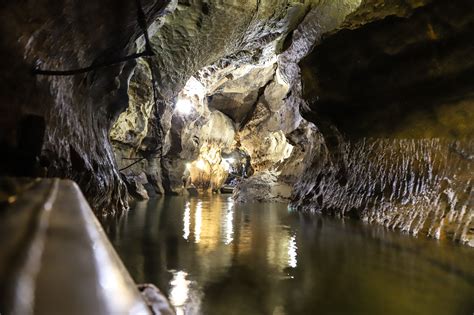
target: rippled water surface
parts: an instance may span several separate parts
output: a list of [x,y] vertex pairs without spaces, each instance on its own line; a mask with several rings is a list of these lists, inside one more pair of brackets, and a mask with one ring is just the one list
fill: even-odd
[[420,239],[356,222],[332,219],[290,211],[286,205],[273,203],[235,204],[228,195],[195,198],[168,197],[137,204],[132,211],[120,218],[103,223],[113,244],[137,283],[155,283],[169,298],[179,314],[217,314],[221,315],[244,314],[438,314],[474,314],[474,249],[434,240]]

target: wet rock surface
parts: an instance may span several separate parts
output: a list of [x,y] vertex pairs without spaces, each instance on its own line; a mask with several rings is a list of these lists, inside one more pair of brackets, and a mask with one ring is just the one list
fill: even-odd
[[285,202],[291,198],[292,186],[278,180],[280,174],[274,171],[262,171],[249,178],[249,179],[239,183],[235,189],[234,195],[234,199],[238,202],[244,203],[257,201],[260,202],[264,201]]
[[427,138],[439,137],[457,139],[474,137],[473,123],[474,119],[473,82],[472,72],[474,63],[470,57],[474,52],[474,39],[470,35],[474,27],[474,7],[471,1],[460,1],[453,3],[435,1],[415,10],[407,17],[390,16],[352,29],[344,29],[328,36],[302,61],[304,96],[316,117],[308,117],[312,122],[316,119],[331,121],[348,138],[374,137]]
[[152,312],[153,315],[174,315],[175,312],[167,299],[155,285],[151,284],[141,284],[137,286],[137,287]]
[[302,178],[296,186],[295,205],[303,209],[315,211],[340,217],[349,217],[383,225],[390,228],[397,229],[417,235],[425,235],[436,238],[450,239],[474,246],[473,213],[473,189],[472,184],[473,164],[472,153],[474,149],[474,142],[465,143],[436,139],[412,140],[384,139],[366,139],[355,142],[345,143],[343,157],[346,169],[343,173],[331,164],[330,156],[319,155],[315,160],[317,164],[307,169]]
[[[111,61],[135,52],[136,48],[134,42],[141,34],[136,12],[136,3],[128,1],[79,1],[71,0],[63,2],[39,1],[20,4],[16,1],[4,1],[0,6],[2,40],[0,44],[1,61],[0,116],[1,124],[0,142],[6,154],[2,156],[2,174],[34,176],[51,176],[71,178],[78,182],[94,209],[99,213],[112,213],[126,208],[126,188],[118,172],[108,137],[109,129],[116,116],[128,106],[127,88],[129,76],[134,67],[134,61],[95,69],[86,73],[69,76],[36,76],[31,73],[33,68],[48,70],[70,70]],[[156,19],[167,1],[153,1],[143,0],[142,5],[148,19]],[[32,121],[27,117],[35,117],[36,124],[29,122],[26,127],[22,127],[21,121]],[[29,169],[21,165],[28,165]]]
[[473,245],[474,226],[472,218],[474,214],[472,181],[473,95],[470,55],[474,46],[470,34],[473,28],[474,8],[470,1],[451,3],[429,0],[394,11],[387,6],[389,14],[375,15],[365,8],[371,2],[366,2],[344,22],[343,29],[329,33],[301,63],[305,99],[308,106],[302,115],[317,126],[324,140],[322,147],[313,152],[304,175],[295,187],[294,204],[302,208],[339,216],[348,216],[413,233],[454,240]]
[[[143,139],[132,139],[133,145],[124,144],[123,138],[128,128],[137,127],[126,123],[124,128],[112,132],[112,139],[121,133],[121,139],[114,139],[114,146],[119,165],[127,168],[128,159],[140,160],[124,172],[129,177],[145,176],[148,180],[143,185],[150,196],[162,193],[182,193],[185,164],[198,158],[208,146],[219,146],[223,152],[229,152],[236,148],[233,134],[251,119],[255,106],[265,89],[265,85],[273,79],[277,65],[272,59],[289,32],[302,20],[306,11],[310,9],[311,3],[302,3],[295,1],[248,1],[237,6],[231,1],[224,4],[216,0],[204,4],[192,1],[188,3],[177,3],[174,12],[153,26],[157,30],[151,38],[157,55],[149,61],[151,70],[156,81],[154,101],[148,93],[145,102],[156,101],[158,108],[150,117],[138,111],[124,113],[118,121],[123,125],[133,114],[135,121],[147,121],[148,135]],[[148,85],[150,77],[135,75],[131,79],[131,107],[137,107],[136,102],[143,101],[132,96],[136,94],[134,86]],[[180,114],[175,104],[180,98],[193,102],[197,110],[189,115]],[[185,87],[193,74],[206,90],[205,95],[198,96]],[[273,129],[279,129],[275,123]]]

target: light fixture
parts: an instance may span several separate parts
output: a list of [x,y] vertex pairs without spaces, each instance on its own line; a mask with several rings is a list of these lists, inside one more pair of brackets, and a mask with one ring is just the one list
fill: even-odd
[[192,112],[193,108],[194,107],[192,102],[188,99],[178,99],[178,101],[176,103],[175,110],[184,115],[188,115]]
[[187,82],[183,90],[187,95],[196,95],[200,98],[204,97],[206,93],[206,89],[201,82],[198,81],[195,77],[191,77]]
[[221,163],[221,164],[225,171],[229,171],[230,169],[230,165],[226,159],[223,159]]
[[204,170],[206,165],[205,166],[205,162],[201,159],[196,162],[196,167],[201,170]]
[[227,158],[223,160],[225,161],[229,164],[233,164],[235,161],[235,159],[233,158]]

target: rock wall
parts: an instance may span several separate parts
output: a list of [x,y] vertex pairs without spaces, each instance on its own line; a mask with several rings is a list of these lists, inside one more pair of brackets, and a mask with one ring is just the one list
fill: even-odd
[[[313,43],[325,33],[340,25],[348,15],[358,7],[361,1],[248,1],[244,3],[210,1],[204,4],[198,1],[178,2],[176,10],[162,22],[160,30],[152,39],[158,53],[150,65],[158,83],[156,87],[161,113],[149,120],[156,122],[151,134],[146,138],[163,139],[156,154],[147,157],[146,162],[138,164],[133,176],[148,179],[144,183],[149,193],[177,193],[180,189],[185,163],[193,159],[193,154],[186,153],[189,149],[208,141],[200,131],[202,125],[213,122],[207,118],[197,119],[198,123],[186,118],[180,118],[175,113],[176,96],[184,88],[187,81],[192,75],[206,88],[207,105],[211,111],[219,111],[231,119],[237,132],[237,145],[247,151],[252,159],[254,168],[259,171],[269,171],[288,187],[288,191],[304,169],[302,162],[311,144],[316,128],[302,119],[298,109],[303,103],[298,63],[311,49]],[[135,155],[131,147],[128,156]],[[291,172],[288,167],[295,167]]]
[[[2,37],[0,45],[2,72],[2,83],[0,99],[1,128],[0,141],[5,153],[2,157],[1,174],[33,176],[55,176],[72,178],[78,182],[94,209],[101,213],[113,212],[127,208],[126,189],[117,167],[108,138],[111,126],[128,104],[128,83],[136,65],[133,60],[104,67],[96,67],[145,49],[138,17],[138,3],[142,7],[156,56],[147,60],[154,78],[155,109],[145,126],[146,117],[128,123],[131,129],[140,126],[135,135],[126,130],[112,135],[120,156],[119,165],[125,168],[130,158],[144,158],[143,154],[131,154],[137,149],[145,153],[146,161],[142,162],[145,176],[135,180],[149,183],[156,192],[171,190],[169,170],[171,163],[166,158],[170,146],[170,131],[174,99],[191,75],[206,66],[264,60],[297,24],[311,3],[296,1],[166,1],[157,0],[125,1],[68,1],[59,3],[44,1],[29,2],[19,5],[18,1],[4,1],[0,6],[2,20],[0,26]],[[90,71],[71,75],[32,75],[32,69],[51,70],[67,70],[91,67]],[[132,98],[132,107],[127,114],[131,117],[135,110],[147,108]],[[149,79],[146,75],[139,75],[140,69],[133,78],[138,84]]]
[[127,109],[122,113],[112,127],[110,133],[110,137],[118,167],[127,186],[128,190],[132,197],[139,199],[145,199],[150,196],[144,186],[148,181],[143,170],[149,167],[148,160],[143,158],[147,153],[146,138],[149,132],[150,125],[149,122],[155,111],[154,93],[153,80],[150,67],[145,60],[139,60],[129,84],[128,89],[129,101]]
[[439,139],[367,139],[354,142],[345,142],[343,157],[347,171],[342,175],[333,164],[330,156],[321,154],[306,171],[302,179],[296,186],[296,200],[293,205],[305,210],[313,210],[340,217],[349,217],[383,225],[417,235],[426,235],[431,237],[455,240],[474,246],[473,227],[473,199],[472,176],[473,172],[472,153],[474,149],[474,142],[456,142]]
[[[0,93],[0,141],[2,148],[1,174],[29,176],[54,176],[71,178],[78,182],[94,209],[99,213],[110,213],[128,207],[125,198],[126,189],[117,170],[111,146],[108,140],[108,132],[113,121],[128,105],[127,87],[130,75],[135,65],[133,60],[106,67],[95,68],[91,71],[74,75],[32,75],[32,69],[53,70],[70,70],[105,63],[136,52],[135,42],[142,34],[137,18],[137,4],[133,1],[99,1],[67,0],[62,2],[42,1],[3,1],[0,5],[0,31],[1,35],[0,46],[1,84]],[[148,20],[155,20],[162,13],[167,1],[142,0],[142,7]]]
[[314,151],[305,173],[295,188],[294,204],[300,208],[341,216],[350,216],[416,234],[450,239],[474,245],[474,195],[472,183],[474,149],[473,144],[473,67],[471,55],[474,51],[474,40],[470,35],[474,29],[474,4],[470,1],[423,1],[399,7],[387,5],[378,10],[373,1],[365,1],[358,10],[348,17],[341,28],[327,34],[301,63],[304,93],[307,105],[302,116],[317,125],[323,139],[320,149]]
[[[315,1],[290,1],[286,0],[272,1],[227,1],[190,1],[178,2],[173,13],[160,21],[159,30],[152,38],[153,46],[158,54],[149,61],[152,72],[157,83],[155,87],[158,109],[148,120],[148,135],[132,145],[120,146],[117,156],[121,166],[126,167],[132,159],[145,159],[126,170],[128,187],[145,198],[141,185],[146,188],[148,195],[179,192],[186,163],[196,157],[197,148],[211,142],[214,135],[201,132],[204,125],[223,120],[220,112],[231,119],[233,123],[226,122],[223,130],[235,130],[246,120],[259,96],[259,90],[266,82],[260,82],[260,74],[265,81],[272,79],[274,68],[267,69],[251,78],[258,78],[257,82],[241,82],[229,78],[242,77],[243,69],[257,67],[267,64],[281,47],[286,37],[299,23]],[[204,102],[203,109],[209,102],[209,108],[189,117],[177,116],[175,106],[178,96],[193,75],[205,88],[212,100]],[[143,77],[133,76],[132,85],[140,85]],[[127,113],[119,121],[125,122]],[[251,88],[251,93],[241,90]],[[222,149],[230,149],[227,143]],[[237,95],[246,98],[239,100]],[[226,81],[234,82],[226,85]]]

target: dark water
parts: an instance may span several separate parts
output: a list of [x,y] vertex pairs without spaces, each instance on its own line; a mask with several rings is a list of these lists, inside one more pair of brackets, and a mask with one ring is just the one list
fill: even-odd
[[227,195],[196,198],[170,197],[137,204],[135,208],[119,220],[104,223],[106,231],[131,274],[137,283],[154,283],[168,295],[178,314],[214,314],[218,315],[247,314],[432,314],[448,315],[453,314],[474,315],[474,249],[453,244],[424,239],[418,239],[395,232],[350,221],[343,221],[295,212],[280,204],[234,204]]

